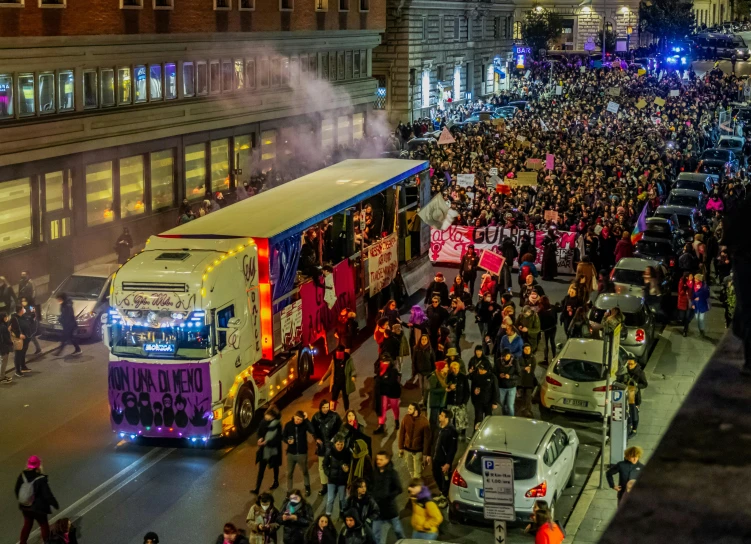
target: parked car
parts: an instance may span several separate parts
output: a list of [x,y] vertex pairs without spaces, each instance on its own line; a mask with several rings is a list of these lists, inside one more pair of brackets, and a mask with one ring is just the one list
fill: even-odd
[[[594,414],[604,417],[607,380],[606,371],[607,367],[603,363],[604,341],[596,339],[573,338],[568,340],[549,366],[544,380],[541,386],[541,405],[545,408],[555,410]],[[618,364],[617,376],[624,373],[626,361],[633,356],[623,346],[619,346],[618,361],[613,360],[613,364]]]
[[589,317],[590,327],[598,337],[602,329],[602,321],[606,312],[617,306],[624,316],[623,330],[620,341],[622,346],[628,351],[634,354],[641,365],[645,367],[648,357],[649,351],[655,340],[655,320],[643,297],[631,295],[623,295],[602,293],[598,296],[590,310]]
[[508,106],[513,106],[522,111],[526,109],[528,104],[528,101],[524,100],[520,100],[516,101],[512,101],[505,105]]
[[735,153],[726,149],[713,148],[705,150],[700,159],[700,172],[705,173],[717,174],[722,181],[728,172],[734,174],[738,172],[740,166],[739,161]]
[[612,270],[610,278],[616,294],[630,294],[639,296],[643,296],[644,290],[644,279],[643,274],[648,267],[659,268],[661,264],[656,260],[633,257],[621,258]]
[[672,240],[658,237],[649,236],[645,234],[635,245],[634,256],[642,258],[654,260],[659,262],[664,266],[670,275],[676,267],[678,251]]
[[743,152],[743,148],[745,144],[745,138],[740,136],[733,136],[725,135],[720,137],[719,142],[718,140],[717,148],[721,149],[730,150],[738,157],[742,156]]
[[550,423],[526,418],[503,416],[487,416],[474,435],[453,473],[449,493],[449,514],[454,520],[483,519],[484,494],[482,472],[482,460],[489,457],[512,458],[514,466],[514,503],[517,521],[529,521],[535,500],[542,499],[548,502],[552,511],[557,500],[573,480],[575,463],[578,454],[579,440],[575,431]]
[[673,184],[673,188],[694,190],[699,191],[706,195],[708,195],[711,191],[714,183],[712,178],[709,174],[695,173],[687,173],[685,172],[680,174]]
[[673,215],[670,219],[662,217],[649,217],[646,221],[646,229],[643,236],[646,237],[661,239],[670,242],[675,250],[679,249],[683,243],[682,233],[678,227],[678,221],[677,216]]
[[654,217],[661,217],[670,219],[674,216],[677,217],[679,227],[683,234],[685,239],[692,239],[694,233],[698,232],[699,222],[698,213],[696,209],[691,207],[667,205],[662,205],[655,210]]
[[684,206],[694,208],[698,210],[703,210],[705,206],[705,200],[704,195],[702,192],[689,189],[684,189],[679,188],[675,189],[672,189],[665,203],[668,206]]
[[403,150],[408,152],[417,151],[420,147],[424,146],[428,148],[436,146],[438,141],[435,138],[429,137],[425,138],[413,138],[405,143]]
[[495,108],[495,113],[499,118],[508,119],[513,119],[513,118],[518,110],[515,106],[500,106]]
[[59,321],[60,311],[60,306],[56,298],[57,294],[64,293],[71,299],[77,322],[77,328],[74,333],[76,337],[102,339],[102,331],[101,316],[109,310],[109,288],[113,275],[120,266],[114,264],[110,265],[97,265],[86,268],[70,276],[57,287],[46,302],[42,305],[40,326],[43,334],[61,334],[62,326]]

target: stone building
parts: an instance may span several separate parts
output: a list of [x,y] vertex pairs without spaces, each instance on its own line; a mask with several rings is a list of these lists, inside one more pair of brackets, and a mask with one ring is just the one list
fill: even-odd
[[[733,19],[731,4],[729,0],[695,0],[693,3],[693,9],[698,27],[704,25],[709,27],[729,21]],[[744,15],[740,13],[736,15]]]
[[387,0],[386,31],[381,45],[375,49],[373,56],[373,76],[379,80],[380,107],[387,111],[390,122],[406,121],[420,116],[431,108],[448,102],[485,96],[500,88],[502,81],[493,68],[495,58],[505,64],[506,54],[511,51],[514,6],[511,0],[496,0],[485,2],[463,2],[447,0]]

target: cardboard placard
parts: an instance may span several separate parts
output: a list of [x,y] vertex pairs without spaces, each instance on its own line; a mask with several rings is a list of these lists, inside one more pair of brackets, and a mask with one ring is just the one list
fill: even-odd
[[635,104],[636,108],[640,110],[645,108],[647,106],[647,102],[642,98]]
[[448,144],[455,143],[455,138],[452,136],[447,127],[444,127],[439,137],[438,145],[444,145]]
[[461,187],[465,187],[469,188],[474,187],[475,174],[458,174],[456,179],[457,185]]
[[611,87],[610,89],[609,87],[607,94],[611,96],[620,96],[621,92],[621,91],[620,87]]
[[607,106],[607,111],[612,113],[617,114],[617,113],[619,109],[619,104],[615,102],[611,101],[610,101]]
[[562,86],[558,85],[555,89],[555,94],[559,96],[562,95]]
[[532,158],[526,160],[525,167],[527,168],[535,170],[541,170],[543,167],[542,159]]
[[497,276],[500,275],[505,259],[502,255],[486,249],[483,249],[480,255],[478,266]]
[[555,161],[555,157],[554,154],[548,154],[550,153],[546,154],[546,169],[549,170],[554,170]]
[[663,107],[665,104],[665,100],[659,97],[656,97],[654,100],[654,104],[660,107]]
[[680,91],[676,89],[677,90],[671,90],[670,92],[670,96],[673,97],[678,97],[680,93]]
[[546,210],[544,213],[544,220],[547,221],[551,221],[558,222],[559,218],[559,215],[557,211],[551,210]]
[[537,172],[517,172],[517,178],[513,179],[508,179],[507,182],[509,185],[518,187],[521,186],[538,186],[538,177]]
[[522,142],[526,141],[526,137],[522,135],[517,135],[516,138],[517,141]]

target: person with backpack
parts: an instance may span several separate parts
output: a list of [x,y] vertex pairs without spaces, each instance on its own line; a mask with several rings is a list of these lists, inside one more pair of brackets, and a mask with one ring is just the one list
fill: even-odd
[[429,489],[421,478],[413,478],[408,487],[409,496],[412,503],[412,513],[411,522],[413,530],[412,538],[422,540],[438,540],[438,529],[443,520],[443,516],[437,505],[432,499],[431,493]]
[[41,459],[33,454],[28,460],[26,469],[19,474],[15,486],[15,493],[24,521],[20,536],[20,544],[27,544],[34,522],[39,525],[42,539],[44,543],[48,541],[50,534],[48,517],[52,512],[52,508],[59,509],[58,503],[49,486],[48,476],[44,474]]
[[337,541],[338,544],[375,544],[375,540],[372,531],[360,518],[356,510],[352,509],[345,513],[343,517],[344,521],[344,525]]

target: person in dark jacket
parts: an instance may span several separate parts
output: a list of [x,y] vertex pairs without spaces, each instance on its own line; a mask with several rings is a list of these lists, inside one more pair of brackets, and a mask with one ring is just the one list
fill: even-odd
[[359,516],[356,510],[348,510],[343,516],[345,524],[339,535],[337,544],[375,544],[375,542],[372,531],[364,522],[360,520]]
[[549,362],[549,353],[554,358],[556,354],[556,345],[557,321],[556,314],[560,307],[553,307],[547,295],[541,298],[541,304],[538,313],[544,348],[544,360]]
[[515,416],[515,403],[517,388],[519,384],[520,370],[518,361],[507,348],[501,352],[501,357],[496,360],[495,372],[498,378],[499,394],[499,399],[504,415]]
[[228,543],[237,544],[249,544],[249,540],[244,535],[240,534],[236,526],[232,523],[227,523],[224,525],[223,532],[216,538],[216,544],[224,544]]
[[279,486],[279,468],[281,464],[282,456],[282,436],[281,415],[277,408],[272,405],[267,409],[261,422],[257,433],[259,437],[258,442],[259,447],[256,454],[256,463],[259,465],[257,475],[256,486],[252,493],[259,494],[266,467],[272,468],[274,478],[273,483],[270,489],[273,490]]
[[473,244],[470,244],[460,263],[460,270],[462,279],[469,287],[469,299],[471,305],[472,299],[474,295],[478,269],[479,257]]
[[356,337],[358,329],[356,318],[356,314],[345,308],[341,310],[336,327],[335,336],[337,339],[339,344],[344,346],[346,352],[350,353]]
[[358,478],[353,483],[351,487],[349,496],[345,504],[344,511],[355,510],[358,514],[359,518],[366,526],[372,530],[374,521],[380,518],[380,510],[379,506],[374,499],[368,492],[368,485],[366,480],[362,478]]
[[13,311],[17,300],[16,295],[11,285],[9,284],[4,276],[0,276],[0,310],[9,314]]
[[343,344],[339,344],[335,350],[329,367],[320,380],[319,385],[323,385],[326,379],[330,377],[330,381],[331,401],[335,411],[340,392],[345,410],[349,410],[349,395],[355,391],[356,387],[356,374],[354,362]]
[[449,364],[449,373],[446,381],[447,383],[446,407],[452,415],[452,419],[455,427],[462,439],[466,439],[466,430],[468,423],[468,419],[466,407],[470,397],[470,387],[468,378],[461,370],[461,366],[457,360]]
[[287,445],[287,488],[289,493],[292,489],[295,465],[300,465],[303,474],[306,498],[311,492],[310,481],[308,467],[308,444],[307,435],[309,434],[315,437],[314,429],[305,412],[301,411],[297,411],[289,422],[284,426],[283,433],[283,438]]
[[426,310],[426,315],[428,319],[428,331],[431,344],[434,350],[438,350],[438,340],[441,328],[449,317],[449,312],[441,303],[440,297],[435,296],[431,298],[430,305]]
[[476,370],[471,379],[471,398],[475,412],[475,429],[477,429],[486,416],[492,415],[492,411],[497,408],[499,401],[499,392],[497,379],[493,373],[489,371],[489,366],[483,363],[478,365]]
[[130,252],[133,245],[133,241],[128,228],[124,227],[121,234],[118,238],[114,249],[118,256],[118,264],[125,264],[130,257]]
[[352,463],[352,453],[350,449],[346,448],[346,442],[345,437],[340,434],[334,438],[334,447],[329,450],[324,458],[323,463],[324,468],[327,478],[327,488],[328,494],[326,508],[327,515],[331,516],[333,513],[334,503],[337,496],[339,496],[340,515],[344,508],[346,488]]
[[337,434],[342,424],[340,416],[335,412],[330,409],[330,402],[326,399],[322,399],[319,405],[319,411],[313,417],[311,422],[313,427],[316,444],[316,454],[318,458],[319,476],[322,487],[319,492],[319,496],[323,496],[327,494],[328,490],[327,486],[328,480],[325,472],[323,469],[323,461],[327,453],[333,446],[332,440]]
[[629,424],[630,430],[628,438],[632,438],[636,434],[639,422],[639,412],[642,399],[641,390],[648,387],[648,382],[643,370],[636,360],[631,358],[627,362],[627,372],[625,376],[625,384],[628,389],[629,415]]
[[303,541],[307,529],[313,521],[314,517],[313,508],[303,499],[300,489],[295,489],[288,493],[288,497],[283,503],[276,521],[279,525],[283,527],[283,542],[286,544],[295,544]]
[[532,394],[537,385],[537,378],[535,377],[536,359],[532,352],[530,344],[525,343],[523,349],[523,356],[521,361],[519,361],[519,377],[518,390],[521,395],[522,402],[521,415],[532,418],[534,417],[532,410]]
[[379,346],[379,354],[381,355],[386,354],[392,360],[396,361],[400,357],[401,343],[401,335],[394,335],[388,326],[383,332],[383,340]]
[[444,409],[440,413],[438,419],[438,430],[432,458],[432,472],[437,485],[440,492],[439,503],[447,497],[451,480],[452,468],[453,462],[457,452],[458,446],[458,434],[456,429],[451,422],[451,411]]
[[25,359],[31,332],[28,325],[28,321],[24,318],[25,308],[20,304],[15,307],[15,312],[10,319],[10,330],[12,335],[17,339],[22,340],[19,350],[14,345],[14,354],[15,376],[21,378],[27,373],[32,371],[26,365]]
[[489,368],[491,365],[489,358],[485,354],[483,346],[478,344],[474,349],[474,354],[469,360],[467,367],[467,373],[471,376],[475,373],[478,366],[483,362]]
[[62,327],[62,341],[58,348],[53,352],[55,356],[60,356],[63,350],[67,344],[72,344],[74,348],[74,355],[80,354],[81,350],[74,333],[77,327],[77,323],[73,308],[72,302],[65,293],[59,293],[56,298],[60,306],[60,315],[59,320]]
[[383,434],[385,431],[385,427],[388,410],[391,409],[394,419],[396,429],[399,430],[399,407],[401,395],[401,377],[393,358],[386,354],[382,354],[379,360],[374,389],[375,409],[378,418],[379,426],[372,434]]
[[304,544],[336,544],[337,540],[337,533],[332,519],[327,515],[322,513],[308,529],[305,534]]
[[371,493],[380,510],[380,518],[374,521],[373,527],[376,544],[385,544],[388,532],[387,526],[390,525],[394,530],[397,540],[405,538],[404,531],[399,516],[399,510],[396,504],[396,500],[402,493],[403,489],[397,473],[393,466],[390,452],[383,450],[376,455],[374,476]]
[[34,306],[36,305],[35,295],[36,295],[35,287],[27,271],[22,271],[18,286],[18,294],[19,300],[24,298],[28,301],[29,305]]
[[429,285],[426,291],[426,296],[424,301],[427,306],[432,299],[436,294],[439,297],[440,305],[445,307],[449,305],[449,289],[444,280],[444,276],[441,272],[437,272],[433,280]]
[[488,332],[493,315],[497,308],[497,304],[494,302],[491,293],[486,293],[477,305],[475,311],[475,320],[478,324],[482,338],[488,333]]
[[57,520],[50,528],[50,537],[46,544],[78,544],[77,535],[77,531],[69,518],[65,517]]
[[20,304],[24,307],[25,311],[23,318],[27,321],[26,326],[29,331],[29,342],[35,345],[35,351],[32,355],[37,355],[41,353],[42,349],[38,339],[39,333],[40,309],[33,305],[24,297],[20,297]]
[[421,394],[423,404],[427,404],[427,390],[426,388],[428,379],[435,369],[435,353],[428,336],[422,335],[413,352],[412,358],[413,368],[413,374],[417,380]]
[[[626,449],[624,455],[624,460],[612,465],[606,473],[607,480],[610,487],[618,492],[617,496],[619,503],[625,495],[628,482],[638,479],[644,466],[640,461],[643,451],[641,447],[633,446]],[[617,486],[615,485],[613,476],[617,474],[620,478]]]
[[[25,520],[20,535],[20,544],[26,544],[32,528],[35,521],[39,526],[43,542],[47,542],[49,535],[48,517],[52,512],[52,508],[59,509],[58,503],[49,486],[48,477],[43,471],[41,459],[34,455],[28,459],[26,469],[18,476],[15,486],[15,494],[19,502],[19,507]],[[23,497],[19,496],[22,486],[27,483],[33,486],[32,500],[31,504],[22,504],[21,500]]]
[[12,383],[12,378],[6,377],[6,371],[10,356],[10,354],[13,350],[13,344],[10,333],[9,324],[9,318],[8,314],[4,312],[0,312],[0,384],[7,384]]

